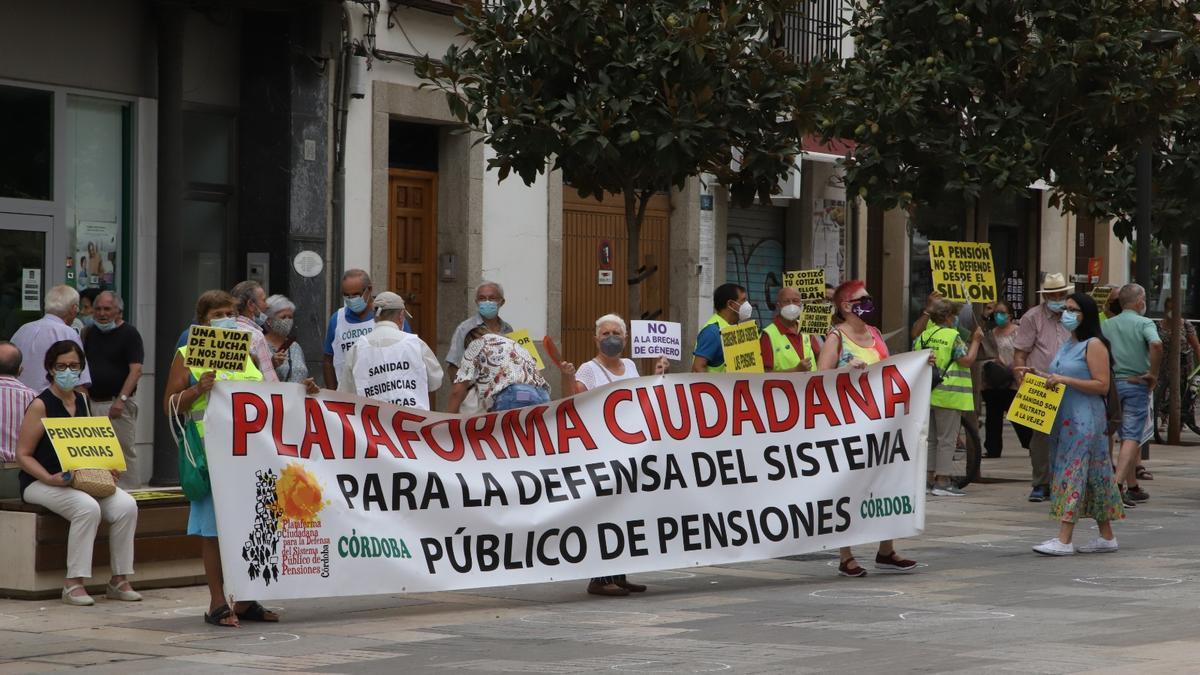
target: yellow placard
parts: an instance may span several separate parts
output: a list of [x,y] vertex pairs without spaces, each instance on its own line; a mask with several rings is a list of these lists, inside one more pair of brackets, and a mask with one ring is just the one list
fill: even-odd
[[798,320],[797,332],[806,334],[825,335],[832,329],[831,319],[833,307],[832,303],[824,302],[806,303],[802,309],[801,314]]
[[1027,372],[1008,411],[1007,419],[1017,424],[1048,434],[1052,429],[1055,418],[1065,392],[1065,386],[1061,384],[1052,389],[1046,386],[1046,379]]
[[989,303],[998,299],[995,271],[990,244],[971,242],[929,241],[929,252],[934,288],[944,299],[955,302]]
[[721,328],[721,336],[726,372],[749,373],[763,373],[764,369],[759,340],[759,331],[757,325],[752,321],[746,322]]
[[251,344],[251,332],[246,330],[214,328],[209,326],[192,325],[188,333],[185,365],[189,368],[196,368],[206,371],[227,371],[240,373],[245,371]]
[[505,335],[510,339],[516,342],[528,352],[529,352],[536,362],[538,370],[543,370],[545,367],[541,357],[527,329],[521,329]]
[[62,418],[43,418],[42,423],[64,471],[86,468],[122,470],[126,469],[125,459],[109,417],[64,417]]
[[1090,293],[1092,297],[1095,301],[1101,313],[1103,312],[1105,307],[1109,301],[1114,289],[1112,286],[1096,286]]
[[802,298],[807,300],[814,299],[825,300],[825,269],[811,269],[785,272],[783,276],[783,287],[788,288],[794,288],[799,292]]

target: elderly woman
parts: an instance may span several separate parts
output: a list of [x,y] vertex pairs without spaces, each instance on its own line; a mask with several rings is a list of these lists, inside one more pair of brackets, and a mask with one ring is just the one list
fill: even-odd
[[274,367],[281,382],[303,383],[309,376],[301,346],[292,336],[294,325],[295,304],[285,296],[277,294],[267,298],[267,320],[264,326],[266,341],[275,354],[284,354],[283,361]]
[[101,520],[110,523],[109,538],[111,576],[106,589],[106,598],[124,601],[139,601],[143,597],[132,589],[126,576],[133,574],[134,540],[138,511],[136,501],[119,487],[111,496],[99,499],[72,487],[69,472],[64,472],[42,423],[44,418],[81,417],[90,416],[85,396],[75,390],[86,363],[84,352],[74,341],[64,340],[52,344],[45,354],[44,364],[49,386],[31,402],[24,415],[16,453],[21,470],[18,477],[22,499],[27,503],[41,505],[69,521],[67,552],[67,575],[62,592],[62,601],[73,606],[89,606],[95,603],[84,587],[84,580],[91,577],[94,542]]
[[[608,314],[596,320],[594,340],[597,350],[597,357],[577,367],[575,375],[575,393],[579,393],[617,381],[635,379],[640,376],[632,359],[622,358],[627,342],[627,330],[625,320],[614,314]],[[611,576],[592,578],[587,587],[588,594],[608,596],[626,596],[633,592],[644,592],[647,586],[629,582],[624,574]],[[655,366],[656,376],[666,372],[668,363],[665,357],[660,357]],[[570,364],[563,363],[564,370]]]
[[[237,627],[240,620],[275,622],[280,618],[255,601],[239,602],[231,609],[225,600],[217,526],[212,493],[191,501],[187,534],[202,537],[202,553],[205,575],[210,594],[209,610],[204,616],[205,622],[216,626]],[[201,440],[204,435],[203,414],[209,402],[209,395],[216,381],[262,381],[262,374],[248,355],[245,371],[204,371],[186,367],[187,344],[177,348],[166,383],[163,404],[166,415],[170,418],[178,414],[195,425]],[[197,301],[195,324],[228,329],[237,329],[237,300],[224,290],[210,290],[202,294]],[[310,378],[304,382],[310,395],[317,391]]]

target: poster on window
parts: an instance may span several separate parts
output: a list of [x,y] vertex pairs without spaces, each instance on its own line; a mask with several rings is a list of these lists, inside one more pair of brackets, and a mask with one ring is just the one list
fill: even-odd
[[825,282],[837,286],[843,279],[846,242],[846,209],[844,200],[824,199],[814,200],[812,251],[813,249],[813,267],[823,269],[825,273]]
[[81,221],[76,225],[75,242],[75,258],[78,269],[76,282],[78,289],[91,288],[112,288],[114,284],[117,254],[118,224],[113,222],[93,221]]

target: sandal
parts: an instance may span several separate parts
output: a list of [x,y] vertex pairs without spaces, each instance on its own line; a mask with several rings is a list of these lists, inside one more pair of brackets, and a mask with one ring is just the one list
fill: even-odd
[[245,610],[236,613],[239,620],[274,623],[279,621],[279,617],[275,613],[268,610],[257,601],[251,601]]
[[[840,576],[853,577],[863,577],[867,575],[867,571],[863,568],[859,566],[853,557],[851,557],[840,563],[838,567],[838,573]],[[854,568],[850,567],[850,563],[854,563]]]
[[239,627],[237,623],[227,623],[226,621],[231,618],[235,618],[232,612],[227,604],[223,604],[209,613],[204,613],[204,621],[208,624],[221,627]]
[[1135,471],[1135,475],[1138,480],[1154,480],[1153,474],[1144,468],[1142,465],[1137,466]]

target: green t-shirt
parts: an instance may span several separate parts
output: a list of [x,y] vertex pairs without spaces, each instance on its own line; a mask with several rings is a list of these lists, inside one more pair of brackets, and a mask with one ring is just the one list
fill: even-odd
[[1102,333],[1111,344],[1114,363],[1114,377],[1120,380],[1142,375],[1148,371],[1150,366],[1149,345],[1160,341],[1156,325],[1152,320],[1131,310],[1126,310],[1104,322],[1101,326]]

